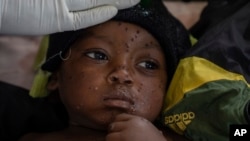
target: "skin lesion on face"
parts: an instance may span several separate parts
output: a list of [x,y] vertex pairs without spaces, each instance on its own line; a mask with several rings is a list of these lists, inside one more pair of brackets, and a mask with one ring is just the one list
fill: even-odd
[[87,29],[90,34],[78,38],[71,48],[71,56],[63,62],[56,76],[58,78],[53,82],[59,90],[62,101],[68,111],[71,122],[83,126],[91,126],[91,128],[96,128],[106,126],[113,121],[116,116],[122,113],[127,113],[138,116],[141,116],[151,121],[155,120],[161,110],[163,98],[165,93],[165,88],[167,77],[165,57],[161,48],[158,42],[150,33],[138,26],[129,23],[114,21],[110,21]]

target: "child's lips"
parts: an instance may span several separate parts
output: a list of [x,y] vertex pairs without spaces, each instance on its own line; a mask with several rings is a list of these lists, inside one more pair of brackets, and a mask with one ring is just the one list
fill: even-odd
[[134,103],[134,102],[130,97],[119,94],[114,94],[116,95],[110,95],[104,98],[103,100],[105,105],[109,107],[118,108],[124,109],[125,110],[129,110],[133,107]]

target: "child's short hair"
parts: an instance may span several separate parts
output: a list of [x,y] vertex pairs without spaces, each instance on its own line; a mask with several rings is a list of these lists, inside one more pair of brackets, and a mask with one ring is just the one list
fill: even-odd
[[[125,22],[131,23],[139,26],[145,29],[150,33],[157,39],[161,46],[163,50],[166,57],[168,81],[169,83],[181,57],[191,45],[188,33],[184,26],[176,19],[171,15],[163,4],[161,0],[157,0],[145,1],[142,0],[142,2],[135,6],[131,8],[118,11],[118,13],[112,20],[120,21]],[[84,32],[85,29],[80,29],[82,30],[63,32],[50,35],[49,47],[48,49],[46,62],[43,64],[42,69],[48,71],[52,72],[56,70],[59,66],[62,61],[63,60],[59,57],[64,55],[71,45],[76,39],[80,33]]]

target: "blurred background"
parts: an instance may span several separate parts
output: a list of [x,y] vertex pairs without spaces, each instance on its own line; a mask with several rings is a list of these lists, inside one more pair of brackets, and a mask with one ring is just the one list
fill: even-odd
[[[32,85],[33,79],[36,72],[35,71],[33,66],[36,55],[37,54],[42,37],[40,36],[36,37],[18,36],[6,36],[0,35],[0,81],[6,82],[23,88],[30,89]],[[189,30],[199,19],[200,14],[203,9],[207,4],[207,0],[163,0],[164,3],[167,9]]]

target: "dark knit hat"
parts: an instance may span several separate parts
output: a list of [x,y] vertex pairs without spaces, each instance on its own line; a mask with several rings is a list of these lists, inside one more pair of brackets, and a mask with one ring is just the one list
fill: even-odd
[[[126,9],[118,11],[118,13],[112,20],[122,21],[134,24],[139,26],[145,29],[155,37],[158,41],[163,49],[166,59],[167,64],[168,78],[171,79],[176,68],[180,58],[191,45],[189,38],[189,34],[183,25],[176,19],[172,16],[163,4],[161,0],[142,0],[139,4],[133,7]],[[84,28],[80,30],[57,33],[50,35],[49,47],[48,49],[46,62],[42,65],[42,69],[48,71],[52,72],[56,70],[59,66],[62,61],[61,56],[63,56],[69,48],[70,46],[76,39],[80,33],[84,32]]]

